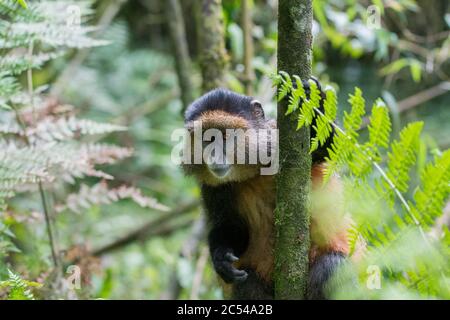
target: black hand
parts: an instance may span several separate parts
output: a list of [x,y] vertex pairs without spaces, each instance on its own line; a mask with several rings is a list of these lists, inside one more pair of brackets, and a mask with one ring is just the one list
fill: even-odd
[[222,278],[225,282],[229,283],[236,282],[242,282],[246,280],[248,275],[246,271],[237,269],[233,266],[233,262],[239,261],[239,258],[234,255],[231,249],[218,248],[213,251],[212,258],[213,264],[216,271]]

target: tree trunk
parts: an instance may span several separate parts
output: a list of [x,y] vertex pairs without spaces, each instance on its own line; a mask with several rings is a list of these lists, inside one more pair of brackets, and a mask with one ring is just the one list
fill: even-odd
[[[225,38],[222,11],[222,5],[220,0],[198,0],[196,3],[196,17],[198,29],[199,41],[200,63],[202,78],[202,92],[205,93],[210,90],[224,85],[224,79],[225,69],[227,62],[224,40]],[[206,217],[201,217],[193,226],[190,238],[184,244],[180,253],[181,257],[195,257],[203,239],[206,234]],[[176,269],[172,272],[172,276],[169,280],[169,284],[168,288],[161,297],[163,299],[177,299],[182,291],[182,287],[178,280]],[[170,0],[171,2],[176,0]]]
[[180,96],[183,103],[183,112],[193,100],[194,95],[193,92],[193,88],[191,80],[191,64],[186,37],[184,21],[179,0],[165,0],[165,8],[166,18],[169,28],[174,55],[178,80],[180,89]]
[[225,35],[224,24],[221,0],[199,0],[197,13],[198,33],[199,38],[200,66],[203,80],[202,87],[203,93],[218,87],[224,86],[225,82],[225,71],[228,60],[225,48]]
[[252,0],[242,0],[242,11],[241,16],[242,23],[241,23],[244,36],[244,59],[243,63],[245,68],[243,80],[245,87],[245,91],[246,95],[253,95],[253,82],[255,77],[253,68],[252,64],[254,52],[253,47],[252,31],[253,27],[251,11],[251,4]]
[[[296,117],[285,116],[288,100],[284,99],[278,103],[278,114],[280,171],[277,176],[277,206],[275,214],[276,237],[275,246],[275,272],[274,276],[275,292],[275,299],[303,299],[306,293],[309,264],[308,258],[310,243],[309,226],[310,222],[309,207],[311,157],[309,153],[310,139],[309,127],[296,131],[297,121]],[[278,15],[278,70],[297,75],[306,80],[310,77],[311,69],[312,23],[312,0],[279,0]]]

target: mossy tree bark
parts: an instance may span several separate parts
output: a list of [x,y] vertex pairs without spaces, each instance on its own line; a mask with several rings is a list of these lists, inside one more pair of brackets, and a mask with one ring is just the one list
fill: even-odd
[[241,11],[241,22],[242,20],[241,26],[243,31],[244,37],[244,59],[243,63],[245,68],[243,77],[243,81],[245,86],[245,92],[248,96],[253,94],[253,84],[255,76],[252,64],[254,52],[253,43],[252,32],[253,26],[251,10],[253,2],[253,0],[242,0]]
[[[310,221],[309,212],[309,203],[311,158],[309,154],[310,140],[309,127],[296,130],[297,124],[296,117],[285,116],[288,100],[284,99],[278,103],[279,152],[280,170],[277,176],[277,206],[275,214],[276,239],[275,244],[275,271],[274,278],[276,299],[303,299],[306,293],[309,264],[308,254],[310,245],[309,226]],[[311,71],[312,21],[312,0],[279,0],[278,13],[278,70],[298,75],[303,79],[309,79]]]
[[202,91],[205,92],[225,85],[225,72],[228,60],[225,48],[225,33],[223,13],[221,0],[198,0],[198,4],[197,16],[200,59],[200,66],[203,80],[202,85]]

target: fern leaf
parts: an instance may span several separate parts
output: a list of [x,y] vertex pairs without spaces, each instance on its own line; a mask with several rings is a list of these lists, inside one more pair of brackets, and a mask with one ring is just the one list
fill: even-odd
[[415,215],[421,218],[421,220],[424,226],[431,226],[435,223],[435,219],[443,214],[443,208],[450,194],[450,150],[446,150],[442,155],[435,158],[434,163],[430,163],[425,167],[421,176],[421,185],[414,194],[415,206],[413,206]]
[[294,80],[295,78],[296,87],[292,89],[292,92],[289,98],[289,102],[287,110],[285,114],[285,115],[289,115],[297,110],[302,100],[304,100],[306,97],[302,82],[300,78],[296,75],[293,76]]
[[363,121],[363,117],[365,113],[365,101],[362,95],[362,91],[356,86],[354,94],[350,96],[348,100],[351,106],[351,110],[350,113],[344,112],[344,127],[347,135],[356,140],[358,136],[357,130],[361,127]]
[[127,130],[126,127],[104,123],[99,123],[94,121],[83,119],[78,119],[72,116],[68,118],[60,118],[48,117],[39,122],[35,128],[29,128],[27,131],[27,135],[31,141],[40,140],[49,142],[54,141],[59,141],[72,139],[77,135],[95,135]]
[[8,300],[34,300],[34,296],[30,290],[26,281],[22,280],[20,276],[14,273],[10,270],[8,268],[8,274],[9,278],[8,282],[10,289],[10,291],[8,295]]
[[331,88],[329,88],[325,91],[326,97],[324,103],[324,113],[316,115],[316,125],[312,127],[315,129],[316,135],[311,141],[310,153],[316,150],[319,146],[323,146],[330,136],[333,130],[332,125],[336,117],[337,111],[337,99],[335,91]]
[[388,109],[382,100],[378,99],[375,103],[372,109],[372,113],[370,119],[370,123],[368,127],[369,133],[369,145],[374,151],[377,155],[376,160],[379,160],[378,153],[378,147],[388,148],[391,129],[391,122],[389,117],[389,113]]
[[57,206],[57,211],[60,212],[68,209],[75,213],[79,213],[93,206],[102,204],[105,205],[113,203],[123,199],[130,199],[132,200],[142,207],[151,208],[160,211],[168,211],[167,207],[161,204],[155,199],[143,195],[139,189],[127,186],[122,186],[110,190],[105,182],[101,182],[91,187],[82,185],[78,193],[71,194],[68,196],[65,204]]
[[278,101],[280,101],[288,95],[291,91],[293,86],[292,83],[291,77],[286,72],[280,71],[281,79],[281,85],[279,86],[278,93]]
[[298,116],[298,120],[297,131],[304,126],[310,126],[314,118],[315,113],[314,108],[318,108],[320,103],[320,92],[317,85],[314,81],[310,80],[309,82],[310,90],[309,98],[305,97],[302,101],[300,111]]
[[[386,173],[388,177],[400,192],[406,192],[408,188],[409,174],[410,169],[414,165],[419,145],[419,137],[423,126],[423,122],[409,123],[401,132],[399,140],[395,141],[391,144],[391,150],[388,154],[388,169]],[[393,190],[385,181],[384,184],[388,190]]]

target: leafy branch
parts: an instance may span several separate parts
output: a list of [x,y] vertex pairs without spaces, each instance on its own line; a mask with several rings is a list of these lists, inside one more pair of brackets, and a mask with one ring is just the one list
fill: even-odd
[[[334,136],[328,151],[326,179],[340,170],[345,169],[354,180],[353,184],[358,186],[361,198],[383,198],[393,215],[389,217],[372,217],[370,221],[361,221],[350,230],[349,245],[354,249],[357,241],[362,237],[370,244],[369,249],[387,250],[394,243],[409,232],[411,226],[417,228],[423,241],[433,253],[437,245],[436,240],[427,233],[443,213],[443,208],[450,194],[450,149],[435,155],[434,161],[427,163],[422,173],[419,185],[415,189],[413,199],[408,200],[406,194],[412,189],[410,185],[410,172],[416,162],[416,156],[419,149],[420,135],[423,126],[423,122],[414,122],[407,125],[401,131],[398,139],[390,142],[391,124],[388,109],[381,99],[377,99],[373,105],[368,128],[369,137],[365,143],[359,142],[359,130],[365,115],[365,101],[359,88],[350,95],[348,101],[351,107],[350,112],[344,112],[342,128],[336,123],[337,107],[336,92],[331,88],[326,88],[324,101],[321,106],[321,94],[315,81],[310,80],[306,91],[299,76],[290,76],[285,71],[273,77],[273,84],[278,86],[278,99],[290,99],[286,115],[296,117],[299,128],[312,125],[315,135],[311,141],[310,153],[323,146],[335,131]],[[416,270],[408,272],[409,278],[401,280],[415,286],[411,279],[423,279],[424,274]],[[445,268],[439,266],[439,277],[445,278]],[[442,250],[441,255],[448,258],[448,252]],[[393,218],[393,225],[385,218]],[[381,164],[386,158],[386,165]],[[444,239],[442,233],[440,241]]]

